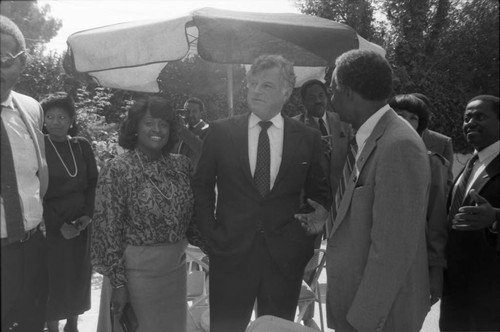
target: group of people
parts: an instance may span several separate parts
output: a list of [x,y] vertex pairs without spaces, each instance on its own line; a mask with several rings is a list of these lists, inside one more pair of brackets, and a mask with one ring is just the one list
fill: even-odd
[[[204,106],[200,99],[188,98],[182,111],[175,110],[165,98],[153,97],[135,102],[119,128],[119,145],[126,150],[98,171],[90,143],[77,135],[76,110],[70,96],[59,92],[39,102],[12,90],[26,63],[25,39],[18,27],[5,16],[0,16],[2,129],[1,196],[2,331],[58,331],[59,320],[67,319],[64,331],[77,331],[78,316],[90,308],[90,277],[92,269],[106,276],[108,302],[100,311],[112,324],[100,327],[108,332],[130,303],[135,313],[140,331],[185,331],[187,318],[185,250],[189,242],[207,252],[210,265],[209,299],[211,331],[245,331],[255,308],[257,316],[270,315],[293,320],[306,267],[324,237],[327,241],[327,316],[329,326],[337,331],[419,331],[431,305],[441,299],[440,330],[500,330],[500,241],[498,233],[500,208],[500,120],[498,96],[481,95],[469,100],[463,114],[463,132],[475,153],[455,181],[452,175],[453,152],[450,138],[428,130],[431,102],[420,93],[393,96],[391,66],[384,57],[374,52],[355,50],[345,53],[336,59],[330,90],[319,80],[304,83],[300,92],[305,113],[292,120],[281,112],[293,91],[296,79],[292,64],[281,55],[263,55],[256,58],[247,74],[247,113],[206,124],[201,118]],[[309,326],[313,316],[309,312],[303,323]]]

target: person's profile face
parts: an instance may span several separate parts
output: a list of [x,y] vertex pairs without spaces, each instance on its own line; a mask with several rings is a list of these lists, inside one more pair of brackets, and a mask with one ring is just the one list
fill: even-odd
[[250,110],[262,120],[268,120],[272,118],[276,115],[281,112],[283,106],[291,93],[281,78],[280,69],[275,67],[260,71],[249,76],[247,84],[248,91],[247,98],[247,102]]
[[337,76],[337,70],[335,69],[332,75],[330,87],[332,92],[331,100],[333,111],[337,113],[342,121],[349,123],[352,123],[349,116],[350,115],[346,107],[344,92],[338,85]]
[[467,105],[464,113],[463,124],[463,131],[467,141],[477,150],[479,151],[495,142],[499,140],[500,122],[498,115],[498,110],[493,110],[492,105],[489,101],[479,100],[474,100]]
[[309,87],[306,92],[304,98],[303,102],[309,114],[315,117],[319,118],[323,116],[326,110],[327,104],[327,95],[324,89],[316,84]]
[[[13,87],[18,81],[21,74],[24,68],[25,63],[22,56],[18,56],[14,59],[9,60],[4,64],[3,62],[0,68],[0,93],[1,101],[5,101]],[[15,56],[18,52],[18,48],[17,44],[15,40],[11,35],[0,33],[0,48],[1,56],[6,58]]]

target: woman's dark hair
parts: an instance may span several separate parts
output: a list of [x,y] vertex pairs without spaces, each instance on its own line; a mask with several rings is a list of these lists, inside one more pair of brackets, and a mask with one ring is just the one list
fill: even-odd
[[[68,116],[74,120],[68,130],[68,135],[72,137],[76,136],[78,133],[78,126],[76,120],[76,111],[73,99],[65,92],[58,92],[49,95],[40,102],[45,115],[49,110],[55,108],[60,108],[65,111]],[[43,134],[47,134],[48,132],[44,126],[42,130]]]
[[416,96],[412,94],[401,94],[393,97],[388,103],[390,107],[397,111],[405,110],[418,116],[419,117],[419,121],[417,129],[418,134],[422,135],[423,131],[427,128],[429,121],[430,112],[428,107],[424,101]]
[[171,105],[166,99],[159,97],[151,97],[150,99],[137,101],[128,111],[126,118],[121,122],[119,133],[119,140],[118,142],[121,147],[131,150],[136,147],[138,138],[137,133],[138,125],[140,121],[149,110],[151,117],[162,119],[168,122],[170,126],[168,142],[162,150],[163,154],[166,154],[172,151],[178,140],[179,122],[178,118]]

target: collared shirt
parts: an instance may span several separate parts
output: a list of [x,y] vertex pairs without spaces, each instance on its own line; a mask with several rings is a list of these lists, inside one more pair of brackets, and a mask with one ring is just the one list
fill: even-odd
[[[331,134],[330,131],[330,129],[328,125],[326,112],[326,110],[321,118],[322,119],[323,119],[325,126],[326,129],[329,135]],[[319,118],[317,117],[312,116],[312,118],[315,122],[319,129]]]
[[[30,134],[19,112],[14,106],[11,93],[6,101],[2,102],[2,110],[1,115],[12,149],[14,164],[16,172],[17,185],[21,201],[21,205],[23,212],[24,227],[26,231],[35,228],[41,221],[43,217],[43,213],[42,200],[40,196],[40,182],[37,174],[38,170],[38,161],[34,143]],[[7,235],[7,231],[3,198],[0,197],[1,237],[6,239]]]
[[[474,165],[466,189],[466,193],[468,193],[473,185],[480,175],[494,158],[500,154],[500,141],[497,141],[485,148],[480,151],[476,151],[473,153],[478,155],[478,160]],[[462,173],[461,177],[464,174]]]
[[[270,144],[271,157],[270,164],[270,189],[272,189],[278,173],[282,159],[284,130],[284,120],[280,112],[279,114],[269,120],[274,124],[268,128],[268,133]],[[253,113],[250,114],[248,125],[248,149],[250,166],[252,177],[255,171],[257,158],[257,154],[258,140],[261,129],[259,122],[263,121]]]
[[372,133],[377,124],[384,114],[392,108],[387,104],[381,108],[365,121],[362,125],[358,130],[356,134],[356,141],[358,148],[356,159],[357,160],[361,153],[365,145],[366,141]]

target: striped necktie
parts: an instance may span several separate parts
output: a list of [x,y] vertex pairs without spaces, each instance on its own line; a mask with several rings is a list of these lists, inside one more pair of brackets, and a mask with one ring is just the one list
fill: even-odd
[[319,128],[321,132],[322,136],[328,136],[328,133],[325,122],[323,122],[325,121],[321,118],[318,119]]
[[267,130],[272,125],[272,121],[260,121],[259,124],[261,126],[261,130],[259,135],[258,142],[257,155],[256,166],[254,174],[254,180],[257,188],[262,197],[266,196],[270,191],[270,145],[269,138]]
[[478,155],[476,153],[467,163],[465,167],[462,175],[455,185],[456,187],[453,197],[448,216],[450,221],[453,219],[458,210],[462,205],[468,183],[475,163],[478,159]]
[[356,159],[357,149],[358,149],[355,137],[350,142],[349,150],[347,155],[347,159],[344,165],[342,177],[341,176],[335,198],[336,210],[338,211],[344,193],[349,179],[354,168]]

